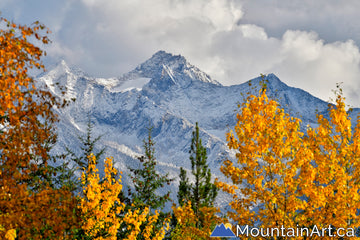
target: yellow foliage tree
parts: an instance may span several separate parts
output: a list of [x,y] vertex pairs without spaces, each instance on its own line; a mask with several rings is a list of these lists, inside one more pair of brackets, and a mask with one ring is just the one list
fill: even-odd
[[5,235],[5,239],[8,240],[15,240],[17,235],[16,236],[16,231],[15,229],[11,229],[10,231],[9,229]]
[[203,226],[198,227],[198,223],[200,220],[195,213],[191,205],[191,201],[187,201],[189,202],[183,204],[183,206],[176,207],[175,204],[172,208],[175,217],[177,221],[177,224],[171,235],[171,239],[188,240],[195,240],[216,239],[220,238],[210,238],[211,233],[215,226],[221,222],[221,218],[220,218],[215,215],[221,211],[215,207],[200,207],[198,215],[202,217],[203,222]]
[[49,41],[47,37],[48,30],[41,24],[35,23],[29,27],[25,25],[19,25],[0,17],[0,229],[0,239],[9,238],[15,234],[18,239],[55,239],[64,237],[64,232],[77,225],[72,211],[76,206],[76,202],[72,194],[64,189],[56,189],[50,188],[46,177],[49,177],[48,159],[49,160],[49,145],[55,142],[56,135],[52,124],[58,120],[52,109],[54,105],[61,106],[48,90],[36,89],[33,78],[28,74],[28,70],[32,68],[43,70],[44,66],[40,63],[40,58],[44,55],[43,51],[32,43],[39,42],[46,45]]
[[236,150],[236,163],[226,160],[221,168],[224,175],[232,180],[232,184],[216,182],[222,190],[231,194],[233,199],[230,203],[232,210],[227,213],[237,224],[269,228],[279,228],[283,226],[287,228],[311,228],[315,225],[319,228],[328,228],[330,224],[333,229],[358,227],[360,217],[356,212],[360,207],[359,197],[360,185],[359,170],[360,150],[360,125],[359,120],[352,134],[350,119],[345,109],[344,98],[339,94],[336,100],[336,106],[331,106],[330,113],[330,121],[318,114],[318,127],[314,128],[309,127],[305,136],[300,130],[300,120],[289,116],[281,109],[276,101],[268,99],[265,88],[256,96],[249,96],[241,106],[241,111],[237,115],[237,123],[234,129],[227,134],[228,148]]
[[[127,236],[122,239],[135,240],[140,235],[147,240],[154,239],[159,240],[164,238],[165,234],[165,228],[168,223],[168,218],[164,223],[164,228],[155,232],[154,224],[157,220],[159,216],[159,211],[154,214],[150,214],[149,206],[142,209],[129,210],[125,213],[125,204],[119,201],[118,197],[122,189],[121,178],[116,180],[117,171],[113,166],[112,159],[108,157],[105,161],[105,177],[101,181],[96,166],[96,158],[92,153],[88,158],[89,160],[88,169],[82,174],[81,179],[83,186],[83,196],[81,199],[79,209],[80,207],[82,218],[82,228],[87,239],[106,239],[113,240],[117,239],[117,235],[120,227],[121,226],[126,228]],[[140,226],[146,226],[142,230]],[[118,215],[123,215],[122,219]]]
[[83,193],[84,197],[81,199],[80,204],[81,214],[83,218],[82,228],[87,236],[88,236],[92,239],[116,239],[116,234],[120,224],[117,220],[116,214],[119,214],[124,207],[122,203],[116,206],[117,197],[121,190],[122,189],[121,180],[116,181],[114,177],[117,172],[112,165],[112,159],[108,158],[105,161],[105,179],[100,183],[100,178],[97,172],[95,155],[91,154],[89,157],[88,169],[82,173],[81,181],[84,186]]

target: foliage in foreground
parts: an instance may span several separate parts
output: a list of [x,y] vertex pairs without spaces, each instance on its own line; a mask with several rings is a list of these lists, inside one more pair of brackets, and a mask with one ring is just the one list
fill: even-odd
[[49,91],[35,87],[33,78],[28,74],[29,69],[36,68],[43,71],[44,67],[39,60],[45,53],[31,42],[46,44],[50,41],[47,37],[48,31],[42,24],[35,23],[29,27],[24,25],[19,25],[0,17],[0,25],[3,27],[0,32],[0,144],[0,238],[10,238],[15,235],[20,239],[51,239],[58,238],[78,224],[72,211],[77,203],[73,194],[65,188],[55,189],[52,185],[52,168],[48,166],[49,158],[49,151],[56,139],[54,124],[58,119],[52,110],[53,106],[61,107],[60,103],[53,97]]
[[236,162],[226,161],[220,170],[231,180],[232,184],[221,182],[217,183],[224,191],[230,193],[233,199],[230,203],[232,210],[228,212],[228,216],[235,222],[241,225],[257,226],[267,228],[286,226],[287,228],[306,227],[310,228],[315,225],[320,228],[327,227],[331,224],[334,228],[350,228],[358,227],[360,217],[358,213],[360,206],[359,196],[360,186],[360,124],[359,120],[352,133],[350,118],[345,109],[344,98],[339,94],[336,100],[336,106],[330,106],[330,121],[318,114],[318,126],[314,128],[308,127],[305,136],[300,130],[300,120],[289,116],[281,109],[276,101],[267,99],[266,90],[261,90],[258,96],[251,96],[241,105],[241,110],[237,115],[237,123],[234,129],[227,134],[228,148],[236,150]]
[[196,123],[195,129],[192,134],[191,146],[189,151],[190,155],[189,159],[191,162],[191,173],[195,179],[194,183],[190,183],[186,172],[187,171],[180,167],[180,178],[178,196],[179,208],[174,205],[172,209],[175,221],[171,235],[173,239],[208,239],[213,229],[220,220],[215,214],[220,212],[219,208],[214,207],[214,203],[218,190],[213,182],[211,182],[211,172],[207,163],[207,153],[206,148],[202,145],[202,141],[199,135],[199,130],[198,123]]
[[[164,194],[159,194],[157,191],[165,187],[165,184],[169,185],[174,180],[169,177],[169,174],[160,174],[156,169],[157,161],[155,155],[155,143],[152,137],[152,128],[148,127],[148,134],[147,138],[143,140],[144,155],[138,157],[139,165],[137,168],[128,167],[131,173],[130,177],[134,185],[134,189],[132,192],[129,188],[129,197],[127,200],[132,204],[129,204],[128,209],[135,211],[139,209],[148,208],[148,214],[152,220],[152,224],[155,232],[148,237],[155,238],[157,237],[154,233],[161,230],[164,229],[164,222],[169,222],[170,218],[170,213],[167,213],[163,210],[166,204],[170,201],[170,190]],[[140,225],[140,229],[143,231],[147,228],[146,227],[146,223]],[[140,240],[146,239],[144,235],[139,235],[137,239]],[[119,237],[123,237],[123,233],[119,233]],[[155,217],[153,215],[155,211]]]
[[[212,207],[203,206],[199,208],[197,215],[194,211],[190,200],[181,206],[177,207],[174,205],[172,208],[175,217],[177,221],[177,223],[171,234],[171,239],[177,240],[192,240],[219,239],[217,238],[210,238],[211,233],[217,224],[221,224],[221,219],[215,215],[221,211],[218,208]],[[200,221],[203,224],[198,225]]]
[[117,171],[113,166],[112,158],[105,159],[105,175],[104,179],[100,179],[96,165],[96,158],[92,153],[89,157],[88,169],[82,174],[81,181],[83,185],[83,194],[80,206],[81,211],[83,236],[80,236],[81,239],[104,239],[115,240],[121,225],[126,234],[122,239],[134,240],[139,236],[146,240],[153,239],[163,239],[169,220],[165,220],[162,224],[162,228],[156,229],[154,223],[158,221],[159,213],[157,210],[154,215],[150,213],[150,209],[147,205],[142,209],[138,208],[134,210],[130,209],[125,212],[125,203],[121,202],[118,197],[122,189],[121,179],[116,180]]

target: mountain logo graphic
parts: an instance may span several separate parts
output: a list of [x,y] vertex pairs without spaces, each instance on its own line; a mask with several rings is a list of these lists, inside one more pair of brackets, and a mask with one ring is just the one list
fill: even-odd
[[210,236],[211,237],[236,237],[236,235],[232,232],[231,228],[231,224],[228,223],[224,225],[223,222],[221,225],[217,225],[214,230]]

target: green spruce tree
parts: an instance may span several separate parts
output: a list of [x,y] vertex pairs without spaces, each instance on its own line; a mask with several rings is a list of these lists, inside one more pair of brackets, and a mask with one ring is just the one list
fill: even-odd
[[95,138],[93,138],[93,131],[94,125],[91,119],[90,115],[88,115],[88,120],[87,125],[86,132],[85,136],[78,136],[79,141],[80,139],[81,144],[80,148],[81,150],[81,154],[79,155],[76,154],[67,147],[66,146],[66,150],[71,159],[71,161],[74,161],[81,169],[85,168],[86,170],[88,167],[88,156],[92,153],[98,161],[104,153],[106,149],[104,148],[101,149],[97,152],[95,152],[95,146],[97,142],[101,139],[102,135],[98,136]]
[[180,168],[180,173],[179,177],[180,179],[179,184],[179,188],[177,196],[179,205],[181,206],[189,200],[190,200],[189,198],[190,194],[191,186],[189,183],[189,180],[187,176],[186,170],[181,167]]
[[61,186],[66,186],[72,191],[78,191],[81,187],[80,181],[75,176],[75,172],[80,170],[81,171],[88,168],[88,157],[92,152],[98,161],[104,153],[106,149],[102,147],[99,151],[95,151],[95,146],[102,136],[93,137],[93,131],[94,125],[91,119],[90,115],[88,115],[88,120],[87,124],[86,133],[82,136],[77,136],[80,141],[81,145],[80,144],[81,153],[77,154],[70,149],[69,147],[65,147],[66,153],[60,156],[57,156],[57,158],[62,160],[62,164],[55,169],[58,173],[57,180],[57,184]]
[[[167,202],[171,202],[170,195],[170,191],[169,191],[163,195],[159,195],[158,190],[171,183],[174,179],[169,178],[169,174],[161,175],[156,169],[157,162],[155,156],[155,144],[152,138],[152,128],[148,127],[148,135],[147,139],[144,139],[143,143],[145,154],[139,157],[138,158],[140,165],[138,168],[134,168],[128,167],[131,173],[130,176],[134,185],[134,190],[129,189],[129,195],[124,201],[127,202],[132,203],[127,205],[134,209],[143,209],[147,206],[150,207],[151,211],[150,215],[154,214],[155,209],[160,211],[159,217],[155,225],[155,229],[158,230],[163,227],[164,219],[170,216],[170,213],[162,212]],[[117,235],[118,239],[123,239],[128,233],[125,225],[122,225]],[[145,239],[141,234],[136,238],[139,240]],[[122,193],[118,198],[125,198]],[[144,225],[140,226],[142,232],[144,229]],[[125,212],[128,210],[125,207]]]
[[157,163],[155,156],[155,150],[154,146],[155,144],[151,136],[152,130],[151,126],[148,130],[148,136],[143,145],[145,152],[143,156],[138,157],[140,164],[139,168],[133,168],[129,167],[131,174],[130,176],[134,184],[134,191],[129,191],[133,204],[140,206],[142,205],[151,207],[153,209],[163,209],[166,203],[171,200],[170,197],[170,191],[169,191],[163,195],[158,195],[157,190],[164,187],[166,183],[168,186],[174,179],[169,178],[168,174],[162,175],[156,171],[155,167]]
[[[207,161],[207,153],[206,149],[202,144],[201,138],[199,136],[199,130],[198,123],[196,123],[195,130],[192,134],[191,147],[189,152],[190,154],[191,167],[192,171],[191,172],[195,179],[194,183],[190,184],[186,176],[186,171],[182,167],[180,170],[180,180],[178,196],[178,201],[181,206],[187,201],[191,201],[194,212],[199,219],[201,219],[199,208],[204,207],[212,207],[218,192],[218,190],[213,182],[211,182],[211,172],[208,166]],[[201,226],[201,222],[199,222],[197,227]]]

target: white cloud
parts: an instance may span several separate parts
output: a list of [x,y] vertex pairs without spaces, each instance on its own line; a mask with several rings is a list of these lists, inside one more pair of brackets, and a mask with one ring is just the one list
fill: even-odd
[[324,44],[324,41],[319,39],[316,34],[310,32],[292,31],[287,31],[282,38],[281,54],[283,55],[283,61],[273,68],[278,73],[291,85],[302,88],[327,101],[332,95],[332,90],[336,88],[336,83],[343,82],[343,87],[348,98],[348,102],[354,106],[359,106],[359,95],[355,94],[359,90],[360,64],[360,55],[358,46],[355,45],[354,41],[338,42]]
[[171,0],[161,0],[147,1],[133,0],[113,1],[83,0],[83,9],[78,15],[67,13],[70,20],[63,22],[63,28],[56,33],[57,40],[62,41],[63,46],[71,46],[76,55],[81,55],[76,62],[70,55],[65,56],[71,61],[90,71],[92,74],[106,76],[118,75],[123,72],[127,71],[160,49],[187,56],[191,59],[202,59],[210,48],[213,35],[221,31],[229,31],[236,26],[237,21],[242,17],[242,8],[233,1],[213,0],[190,1],[186,0],[175,1]]
[[244,38],[256,39],[267,40],[268,38],[268,37],[264,29],[255,25],[245,24],[241,24],[243,25],[239,25],[239,29],[242,33]]
[[303,89],[318,97],[327,100],[332,97],[332,90],[336,88],[336,83],[344,82],[342,86],[348,99],[348,103],[354,106],[359,106],[359,96],[357,93],[359,89],[360,65],[360,55],[358,46],[351,40],[344,42],[325,43],[315,32],[297,31],[289,30],[280,38],[276,38],[268,37],[262,29],[254,25],[246,25],[246,31],[252,33],[257,32],[262,34],[244,34],[243,30],[244,26],[240,25],[238,29],[227,33],[219,33],[214,44],[212,46],[212,53],[221,59],[219,68],[226,70],[221,72],[212,71],[212,69],[207,70],[218,79],[222,79],[227,84],[243,82],[262,73],[268,73],[273,72],[283,81],[289,85]]
[[204,70],[217,80],[226,84],[234,84],[241,83],[262,73],[273,72],[289,85],[305,89],[311,93],[326,100],[331,96],[331,89],[335,88],[337,82],[343,82],[345,93],[350,99],[353,105],[359,106],[359,100],[360,54],[356,43],[360,43],[360,27],[355,24],[359,19],[357,11],[360,6],[360,1],[350,0],[341,4],[337,1],[320,0],[315,2],[308,0],[303,1],[257,0],[248,1],[232,0],[155,0],[151,1],[139,0],[84,0],[80,1],[72,0],[57,1],[53,0],[40,0],[34,3],[24,0],[16,0],[16,4],[9,2],[4,4],[4,12],[19,22],[39,19],[50,27],[54,32],[52,36],[53,43],[48,49],[49,56],[63,57],[71,63],[79,66],[90,74],[106,77],[119,75],[130,70],[160,49],[185,56],[190,62]]
[[240,0],[243,6],[244,11],[244,15],[241,21],[243,23],[252,23],[264,27],[267,31],[269,35],[280,37],[289,29],[296,30],[302,30],[315,31],[324,39],[328,42],[332,42],[340,40],[343,41],[350,38],[355,40],[359,45],[360,41],[360,36],[359,27],[357,23],[359,19],[358,9],[360,8],[360,1],[356,0],[348,0],[344,1],[332,0],[293,0],[289,1],[277,0],[254,0],[252,1]]

